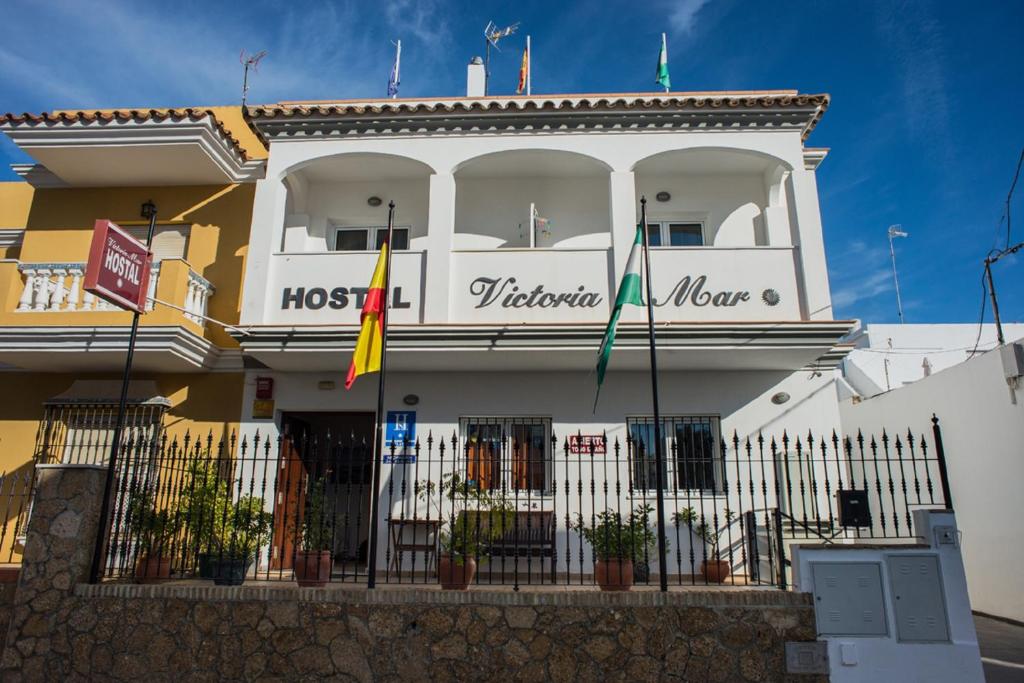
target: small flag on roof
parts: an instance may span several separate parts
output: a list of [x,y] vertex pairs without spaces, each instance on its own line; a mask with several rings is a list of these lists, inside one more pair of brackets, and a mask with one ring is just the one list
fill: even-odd
[[662,33],[662,42],[658,60],[656,75],[656,82],[665,88],[665,92],[670,92],[671,84],[668,65],[666,33]]
[[389,98],[396,98],[398,94],[398,90],[400,83],[400,68],[401,46],[401,39],[396,42],[396,54],[394,64],[389,76],[387,91]]

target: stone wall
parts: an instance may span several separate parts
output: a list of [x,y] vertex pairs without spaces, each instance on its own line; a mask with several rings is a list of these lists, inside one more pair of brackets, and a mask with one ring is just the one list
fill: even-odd
[[314,680],[327,677],[361,681],[381,680],[596,681],[613,680],[784,681],[784,642],[816,639],[810,596],[774,591],[698,590],[664,594],[653,592],[607,595],[591,591],[520,593],[489,591],[451,593],[430,589],[321,589],[191,586],[82,585],[56,608],[57,618],[46,648],[22,654],[20,672],[26,680],[250,680],[273,681]]
[[786,681],[784,658],[786,641],[814,641],[816,632],[810,594],[731,588],[605,594],[594,590],[546,588],[535,592],[489,591],[444,592],[432,587],[388,587],[370,591],[356,585],[304,590],[292,584],[218,587],[202,582],[146,586],[86,583],[96,535],[103,469],[57,468],[39,471],[37,493],[0,671],[2,681],[222,681],[369,680],[594,681],[602,680]]

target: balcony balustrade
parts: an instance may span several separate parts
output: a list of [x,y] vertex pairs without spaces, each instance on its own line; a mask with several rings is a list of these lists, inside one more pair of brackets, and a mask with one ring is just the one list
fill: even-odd
[[[78,317],[70,314],[117,313],[123,310],[83,289],[86,264],[81,262],[26,263],[6,262],[6,267],[15,266],[20,280],[20,285],[11,284],[18,291],[16,302],[3,308],[6,312],[20,317],[7,319],[7,324],[20,325],[32,320],[34,325],[42,322],[41,314],[62,314],[59,319],[47,318],[46,323],[66,325],[97,324],[93,316]],[[215,290],[212,284],[193,270],[184,261],[173,259],[153,264],[150,274],[145,311],[154,311],[157,299],[179,307],[180,311],[164,306],[165,314],[155,315],[154,324],[168,324],[167,315],[180,316],[197,325],[203,326],[209,300]]]

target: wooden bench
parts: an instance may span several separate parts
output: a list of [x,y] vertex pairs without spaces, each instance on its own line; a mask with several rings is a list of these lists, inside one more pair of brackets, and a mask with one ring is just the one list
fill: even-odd
[[524,558],[537,557],[550,559],[551,581],[555,582],[556,560],[556,521],[554,511],[515,511],[512,524],[507,526],[500,537],[488,543],[488,550],[491,557]]

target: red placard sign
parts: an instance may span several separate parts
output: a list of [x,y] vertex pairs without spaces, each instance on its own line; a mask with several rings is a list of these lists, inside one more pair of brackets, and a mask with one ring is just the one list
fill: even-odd
[[152,260],[152,253],[141,243],[111,221],[99,218],[95,224],[85,276],[84,289],[122,308],[144,313]]
[[582,454],[586,455],[595,454],[606,454],[606,447],[603,435],[588,435],[574,434],[569,436],[569,449],[571,454]]

